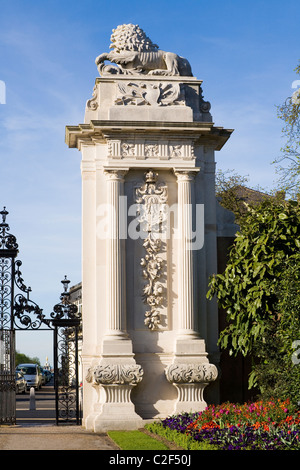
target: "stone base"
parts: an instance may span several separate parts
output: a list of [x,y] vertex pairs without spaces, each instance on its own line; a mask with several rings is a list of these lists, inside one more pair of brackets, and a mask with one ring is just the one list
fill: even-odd
[[178,396],[175,405],[173,413],[175,414],[180,413],[198,412],[204,410],[207,405],[203,397],[203,393],[206,386],[211,382],[215,381],[218,374],[216,366],[208,362],[200,363],[183,362],[179,363],[175,362],[166,369],[166,376],[168,381],[174,385],[178,392]]
[[[120,356],[106,356],[97,364],[89,368],[86,379],[92,386],[97,393],[97,402],[93,405],[93,410],[87,417],[85,421],[86,428],[95,432],[105,432],[108,430],[119,430],[136,429],[142,426],[142,418],[135,411],[135,407],[131,400],[131,390],[142,380],[143,372],[141,366],[137,365],[132,355],[129,355],[130,342],[126,341],[119,341],[120,346],[124,346],[122,355],[122,347],[119,348],[121,352]],[[108,348],[111,353],[116,345],[115,340],[106,342],[104,349],[107,353]]]
[[207,356],[204,340],[190,336],[191,340],[187,337],[182,336],[177,339],[175,348],[176,352],[173,359],[172,363],[166,368],[165,372],[167,380],[174,385],[178,393],[177,400],[174,407],[173,414],[183,413],[199,412],[204,410],[207,405],[203,396],[205,387],[210,383],[217,379],[218,373],[216,365],[209,363]]
[[202,412],[207,406],[207,403],[204,401],[203,394],[205,387],[209,384],[203,383],[199,384],[195,383],[187,383],[183,384],[173,384],[178,391],[178,398],[174,408],[174,414]]
[[130,395],[132,386],[124,385],[111,385],[109,386],[100,386],[100,394],[105,402],[94,405],[94,412],[88,416],[85,422],[86,428],[95,432],[106,432],[109,430],[134,430],[143,426],[143,420],[135,411],[134,405],[130,402]]

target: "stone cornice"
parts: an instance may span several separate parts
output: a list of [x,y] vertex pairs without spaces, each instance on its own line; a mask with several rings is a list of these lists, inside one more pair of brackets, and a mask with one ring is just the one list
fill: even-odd
[[115,75],[103,77],[96,77],[95,84],[102,82],[106,82],[125,81],[131,81],[135,80],[142,81],[161,82],[163,81],[184,83],[201,85],[204,81],[193,76],[189,77],[190,76],[166,76],[163,78],[160,74],[159,76],[151,75],[132,74],[130,75]]
[[200,144],[213,146],[216,150],[220,150],[229,138],[233,131],[232,129],[226,129],[222,127],[216,127],[210,122],[167,122],[159,121],[155,122],[149,121],[106,121],[92,121],[88,124],[80,124],[77,126],[66,126],[65,141],[70,148],[80,148],[82,144],[89,145],[93,145],[96,143],[106,143],[106,138],[118,137],[125,134],[130,135],[140,136],[144,135],[151,136],[157,135],[166,137],[175,137],[185,139],[193,139],[196,144]]

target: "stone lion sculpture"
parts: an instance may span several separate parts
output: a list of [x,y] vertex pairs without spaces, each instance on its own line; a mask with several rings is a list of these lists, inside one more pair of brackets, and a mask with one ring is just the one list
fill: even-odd
[[[110,47],[113,51],[99,55],[95,61],[99,71],[100,75],[121,74],[131,74],[129,75],[141,74],[173,76],[192,76],[191,67],[187,59],[181,57],[174,53],[162,51],[147,37],[145,33],[138,25],[128,24],[124,24],[117,27],[111,36],[111,43]],[[106,60],[116,64],[118,66],[108,65],[104,65]]]

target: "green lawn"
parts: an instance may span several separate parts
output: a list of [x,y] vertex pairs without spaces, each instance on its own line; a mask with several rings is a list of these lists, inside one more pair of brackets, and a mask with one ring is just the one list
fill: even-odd
[[[156,435],[158,439],[138,430],[132,431],[109,431],[108,434],[111,439],[119,446],[121,450],[170,450],[171,443],[172,444],[178,447],[176,448],[187,450],[218,450],[218,447],[209,444],[205,442],[196,442],[190,437],[175,430],[164,428],[160,423],[154,423],[146,426],[145,429]],[[159,438],[159,437],[165,440],[169,445],[164,444]]]
[[111,439],[119,446],[121,450],[168,450],[167,446],[161,442],[140,431],[136,430],[137,431],[109,431],[108,434]]
[[161,442],[155,439],[140,431],[109,431],[108,434],[111,439],[123,450],[168,450],[167,446]]

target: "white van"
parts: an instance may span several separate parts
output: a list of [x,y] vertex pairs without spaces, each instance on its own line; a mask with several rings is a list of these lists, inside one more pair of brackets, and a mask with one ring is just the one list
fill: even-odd
[[37,390],[41,389],[42,381],[40,370],[38,364],[33,364],[27,363],[29,364],[19,364],[16,369],[17,372],[21,372],[24,376],[27,383],[27,388],[29,388],[33,387]]

